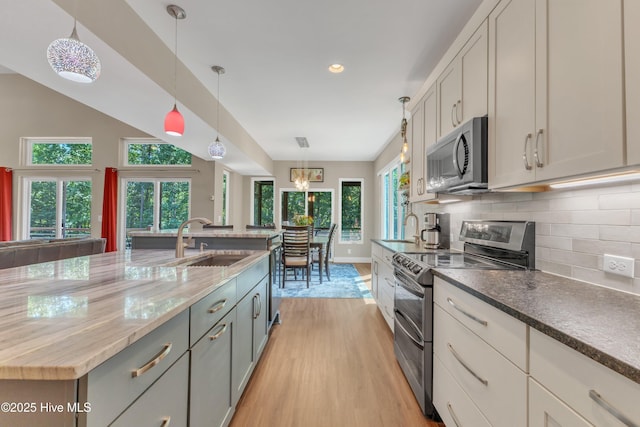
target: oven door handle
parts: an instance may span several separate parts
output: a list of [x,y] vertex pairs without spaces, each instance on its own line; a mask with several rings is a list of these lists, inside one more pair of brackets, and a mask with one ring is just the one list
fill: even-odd
[[398,274],[399,273],[394,272],[394,276],[395,280],[397,286],[401,286],[405,290],[418,298],[423,299],[425,295],[423,289],[418,285],[412,286],[406,283],[403,277]]
[[425,347],[423,346],[424,339],[419,329],[411,319],[406,316],[398,309],[394,309],[395,315],[405,320],[414,331],[414,333],[420,340],[416,340],[412,334],[408,331],[399,319],[396,323],[403,331],[415,344],[421,348]]

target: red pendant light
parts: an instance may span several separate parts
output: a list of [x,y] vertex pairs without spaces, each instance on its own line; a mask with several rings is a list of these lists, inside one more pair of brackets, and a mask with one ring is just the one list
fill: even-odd
[[174,107],[166,116],[164,122],[164,130],[168,135],[177,136],[182,136],[184,133],[184,118],[177,108],[176,94],[177,68],[178,44],[178,40],[177,23],[179,19],[186,19],[186,12],[178,6],[174,5],[169,5],[166,9],[169,15],[175,19],[175,40],[174,63]]
[[165,132],[169,135],[176,136],[182,136],[184,132],[184,119],[182,115],[178,110],[175,103],[173,108],[166,116],[164,122],[164,128]]

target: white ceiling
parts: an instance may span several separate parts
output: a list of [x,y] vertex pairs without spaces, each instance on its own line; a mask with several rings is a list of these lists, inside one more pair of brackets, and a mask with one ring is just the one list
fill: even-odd
[[[270,0],[221,1],[217,0],[174,0],[187,12],[187,18],[178,22],[179,58],[210,93],[216,94],[216,76],[209,67],[220,64],[227,70],[220,80],[222,105],[273,160],[295,160],[301,156],[294,137],[305,136],[311,145],[306,155],[313,160],[373,160],[399,129],[402,107],[397,98],[415,93],[482,0]],[[104,41],[79,25],[80,38],[95,49],[103,63],[103,73],[91,90],[63,82],[48,69],[44,52],[48,43],[55,38],[68,35],[73,21],[59,4],[72,11],[72,2],[65,0],[0,0],[4,11],[0,27],[0,64],[74,98],[148,133],[161,137],[206,159],[206,140],[215,136],[208,119],[197,112],[184,114],[187,125],[194,133],[180,141],[165,137],[161,131],[163,116],[170,108],[172,97],[155,79],[142,71]],[[128,4],[164,43],[169,51],[173,51],[175,21],[165,10],[172,0],[125,0]],[[246,173],[256,173],[260,167],[242,162],[247,153],[227,139],[231,155],[222,162]],[[120,30],[118,16],[104,16],[116,38]],[[343,74],[330,74],[326,67],[335,62],[345,64]],[[137,94],[127,109],[117,93]]]

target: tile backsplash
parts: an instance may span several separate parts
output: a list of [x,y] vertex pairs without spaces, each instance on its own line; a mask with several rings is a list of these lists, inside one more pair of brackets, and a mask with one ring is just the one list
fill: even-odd
[[[490,193],[474,196],[472,200],[442,205],[413,204],[413,210],[422,221],[424,212],[449,212],[451,225],[451,247],[462,250],[462,243],[457,238],[463,219],[531,220],[536,222],[536,266],[539,270],[640,295],[640,184],[626,184],[614,186],[535,193]],[[603,272],[603,254],[608,254],[634,258],[635,267],[634,278],[628,278]]]

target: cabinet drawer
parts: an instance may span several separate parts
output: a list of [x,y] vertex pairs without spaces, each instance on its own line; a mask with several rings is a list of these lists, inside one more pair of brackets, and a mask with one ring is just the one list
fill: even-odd
[[170,366],[187,350],[189,333],[189,314],[186,310],[178,315],[95,368],[79,380],[79,394],[81,403],[88,402],[93,406],[91,412],[82,415],[79,425],[83,425],[82,418],[86,415],[87,426],[107,425],[152,384]]
[[525,426],[527,421],[526,403],[527,395],[527,376],[512,363],[445,311],[436,305],[434,309],[434,351],[461,387],[469,396],[494,427],[502,427]]
[[534,380],[529,377],[529,427],[547,427],[551,426],[564,427],[589,427],[593,425],[587,422],[587,421]]
[[433,373],[434,377],[433,390],[434,404],[445,425],[449,426],[470,427],[492,427],[479,410],[453,378],[440,360],[438,356],[434,356],[434,362]]
[[375,256],[381,259],[382,259],[384,249],[380,245],[373,243],[372,244],[372,256]]
[[110,425],[114,427],[149,426],[159,427],[163,426],[182,427],[187,427],[189,360],[186,353],[166,372],[131,406]]
[[236,303],[236,279],[233,279],[215,290],[210,294],[199,301],[190,308],[190,319],[191,323],[190,332],[190,345],[192,346],[216,323],[227,313],[231,310]]
[[498,309],[480,300],[474,296],[436,277],[434,283],[434,302],[446,311],[515,364],[525,372],[528,372],[527,359],[527,326],[522,322],[512,317]]
[[625,426],[604,407],[608,406],[612,412],[618,412],[640,426],[640,385],[628,379],[554,339],[536,330],[531,329],[530,356],[531,375],[560,399],[566,403],[590,422],[598,426]]
[[237,278],[237,287],[236,300],[238,301],[242,299],[263,277],[269,273],[269,259],[266,258],[255,264],[240,274]]

